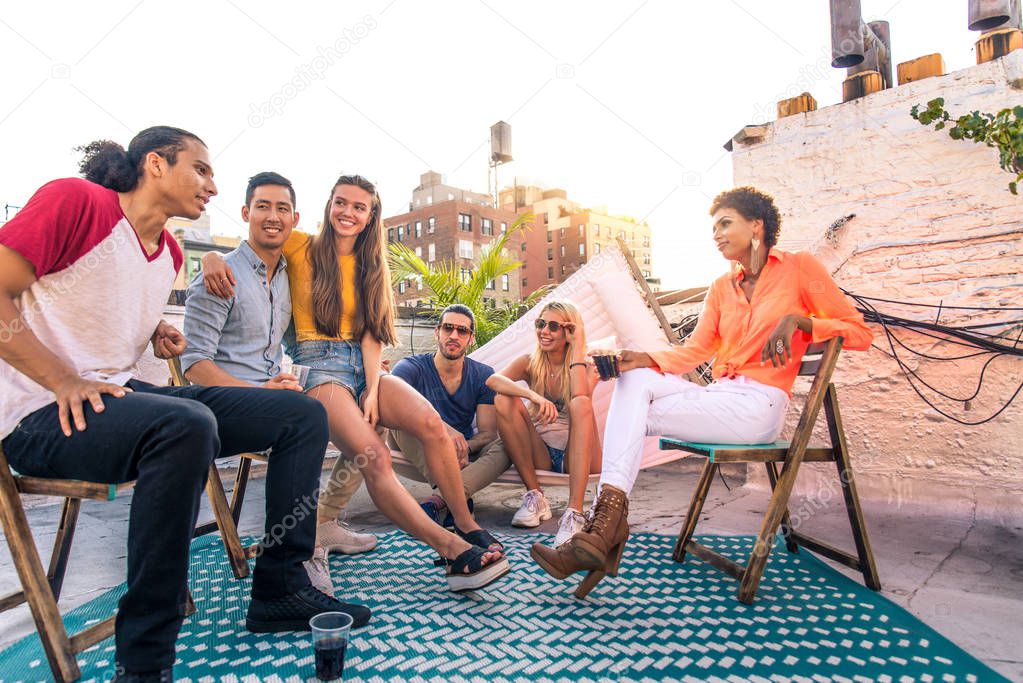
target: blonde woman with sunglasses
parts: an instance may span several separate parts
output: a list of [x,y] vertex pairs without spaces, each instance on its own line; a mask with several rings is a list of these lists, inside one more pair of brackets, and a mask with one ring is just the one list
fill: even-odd
[[[569,474],[569,503],[560,521],[554,545],[561,545],[583,528],[586,520],[582,510],[588,475],[601,472],[601,456],[591,397],[598,378],[595,368],[587,361],[585,335],[582,319],[574,305],[567,301],[551,301],[544,306],[535,322],[537,343],[533,353],[518,357],[500,372],[491,376],[486,384],[498,394],[495,400],[499,432],[509,457],[516,467],[527,489],[520,508],[513,517],[512,526],[535,527],[552,516],[550,507],[539,484],[537,469]],[[518,381],[525,381],[529,388],[519,386]],[[527,410],[523,398],[532,404]]]

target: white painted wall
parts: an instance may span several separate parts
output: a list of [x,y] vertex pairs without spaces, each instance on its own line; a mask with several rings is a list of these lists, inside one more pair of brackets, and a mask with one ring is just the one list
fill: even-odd
[[[736,143],[733,159],[735,185],[753,185],[773,194],[783,215],[781,248],[812,251],[828,266],[841,286],[858,294],[925,303],[967,306],[1023,306],[1023,197],[1012,196],[1006,188],[1011,176],[998,168],[996,151],[924,127],[910,117],[910,108],[941,95],[952,114],[1003,109],[1023,103],[1023,50],[1002,59],[943,76],[924,80],[769,124],[766,138],[747,147]],[[846,428],[862,494],[906,501],[972,502],[978,513],[1023,520],[1023,395],[997,419],[983,426],[965,427],[941,417],[914,394],[892,359],[876,348],[866,353],[846,353],[835,374]],[[965,413],[961,404],[937,399],[943,410],[973,421],[989,415],[1023,382],[1023,360],[1003,357],[990,364],[983,390]],[[974,391],[984,357],[949,363],[920,362],[906,353],[909,365],[934,385],[953,395],[969,396]],[[945,323],[988,322],[1023,317],[1021,311],[971,316],[948,310],[940,318]],[[961,355],[961,347],[929,343],[925,338],[905,333],[912,347],[940,356]],[[835,477],[829,468],[827,479],[810,476],[801,489],[823,497],[841,493],[824,485]],[[824,239],[825,230],[835,219],[855,212],[833,245]],[[933,318],[935,312],[886,305],[884,310],[907,317]],[[766,486],[761,468],[751,472],[753,485]],[[887,343],[881,335],[876,342],[887,350]]]

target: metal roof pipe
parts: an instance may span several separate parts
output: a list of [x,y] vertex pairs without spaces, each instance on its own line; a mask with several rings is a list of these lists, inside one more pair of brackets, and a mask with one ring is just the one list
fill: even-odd
[[969,0],[968,26],[970,30],[985,32],[996,29],[1021,28],[1020,13],[1020,0]]
[[864,37],[866,29],[862,21],[862,16],[860,0],[829,0],[831,23],[832,53],[832,66],[836,68],[847,68],[856,66],[863,62],[865,54]]

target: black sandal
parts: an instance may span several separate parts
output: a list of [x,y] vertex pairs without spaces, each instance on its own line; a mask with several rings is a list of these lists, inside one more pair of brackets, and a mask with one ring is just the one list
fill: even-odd
[[434,565],[446,568],[446,577],[450,590],[457,592],[462,592],[478,590],[495,581],[510,571],[510,565],[506,558],[502,557],[487,564],[483,564],[483,559],[488,552],[484,549],[473,545],[454,559],[442,558],[434,561]]
[[481,548],[489,552],[497,552],[504,553],[504,545],[486,530],[481,528],[470,532],[463,532],[455,525],[454,532],[461,538],[474,546]]

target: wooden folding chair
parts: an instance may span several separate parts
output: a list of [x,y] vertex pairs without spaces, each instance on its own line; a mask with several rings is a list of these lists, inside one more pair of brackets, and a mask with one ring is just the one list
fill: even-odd
[[[22,590],[0,598],[0,612],[28,603],[51,670],[57,683],[65,683],[79,679],[81,674],[75,655],[112,635],[115,629],[115,616],[73,634],[68,634],[57,606],[61,591],[71,547],[83,499],[111,501],[120,493],[133,488],[134,482],[119,484],[104,484],[73,480],[51,479],[15,475],[0,446],[0,519],[10,552],[22,585]],[[44,570],[20,497],[23,493],[64,497],[64,504],[48,570]],[[196,611],[189,593],[186,617]]]
[[[863,573],[865,585],[876,591],[881,588],[857,492],[838,405],[836,391],[831,379],[842,344],[841,338],[809,346],[798,375],[814,377],[791,442],[780,441],[769,444],[745,445],[702,444],[667,438],[661,438],[661,449],[678,449],[707,458],[688,510],[673,556],[674,561],[683,562],[688,551],[740,581],[738,599],[745,604],[752,604],[780,525],[789,552],[796,553],[799,545]],[[692,540],[713,477],[721,463],[765,463],[772,490],[772,496],[748,563],[743,566]],[[788,502],[802,462],[834,462],[844,496],[856,550],[855,556],[792,529],[788,511]],[[830,438],[830,446],[809,447],[809,440],[823,404]],[[777,463],[783,463],[781,474],[777,469]]]
[[[268,457],[266,453],[241,453],[239,457],[230,503],[228,502],[223,482],[215,462],[210,464],[206,490],[214,515],[214,520],[198,524],[194,533],[194,538],[219,531],[234,575],[238,580],[249,575],[248,559],[255,557],[259,548],[258,544],[243,547],[237,530],[250,472],[252,460],[267,463]],[[184,377],[179,358],[168,359],[170,375],[170,385],[175,386],[189,386],[189,381]]]

